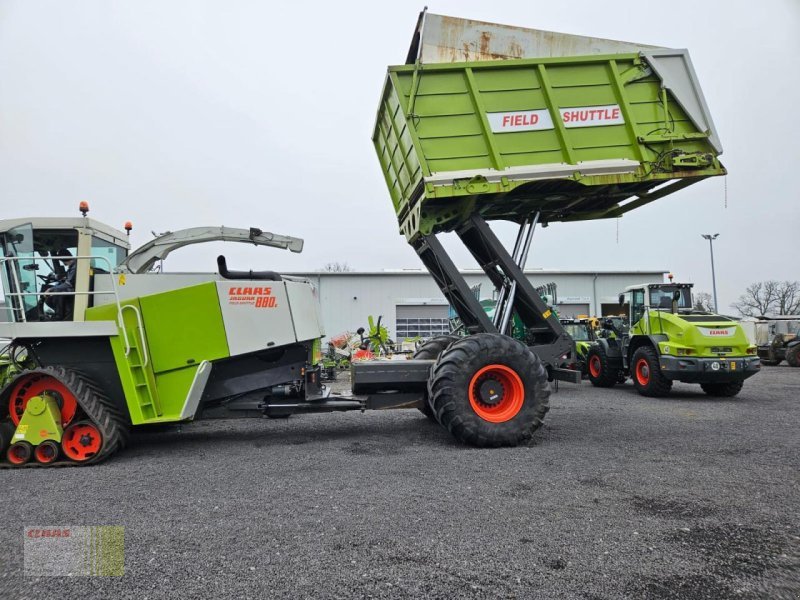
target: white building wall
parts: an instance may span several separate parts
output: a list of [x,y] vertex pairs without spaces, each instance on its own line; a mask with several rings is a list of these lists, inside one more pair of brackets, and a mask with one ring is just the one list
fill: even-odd
[[[401,304],[448,304],[433,280],[426,271],[410,271],[374,273],[286,273],[290,275],[306,277],[317,286],[325,331],[330,336],[368,326],[368,316],[383,316],[383,322],[388,328],[392,336],[396,330],[396,305]],[[630,272],[597,272],[533,271],[525,272],[534,287],[554,281],[557,285],[559,301],[563,304],[565,300],[586,301],[591,314],[600,314],[600,303],[616,303],[618,295],[627,286],[645,282],[658,282],[664,279],[664,270]],[[465,271],[464,276],[469,287],[481,283],[481,299],[492,299],[493,288],[486,275]],[[568,309],[564,316],[573,316]]]

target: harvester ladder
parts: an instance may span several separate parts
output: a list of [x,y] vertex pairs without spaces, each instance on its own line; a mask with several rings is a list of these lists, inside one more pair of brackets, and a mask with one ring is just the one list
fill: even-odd
[[137,307],[130,305],[122,305],[123,310],[128,309],[136,314],[136,328],[128,331],[128,351],[126,355],[126,360],[130,370],[132,379],[136,393],[137,403],[141,410],[143,419],[154,419],[162,414],[159,398],[149,365],[149,354],[147,350],[141,316]]

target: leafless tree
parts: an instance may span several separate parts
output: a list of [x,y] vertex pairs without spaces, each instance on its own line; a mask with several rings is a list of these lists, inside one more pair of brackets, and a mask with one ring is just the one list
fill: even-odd
[[706,292],[700,292],[694,295],[694,309],[697,310],[707,312],[714,312],[715,310],[712,295]]
[[767,314],[795,314],[800,312],[800,282],[785,281],[781,282],[771,280],[754,283],[747,287],[745,292],[732,306],[744,316],[759,316]]
[[339,261],[326,263],[323,267],[323,271],[328,272],[333,272],[337,273],[344,272],[351,272],[352,270],[347,262],[340,262]]

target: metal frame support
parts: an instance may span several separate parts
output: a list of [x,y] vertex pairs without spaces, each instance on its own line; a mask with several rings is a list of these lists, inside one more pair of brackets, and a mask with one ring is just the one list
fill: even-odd
[[469,333],[496,333],[507,331],[513,314],[518,314],[527,330],[527,343],[547,367],[554,378],[576,382],[580,381],[580,372],[558,369],[563,355],[574,351],[574,342],[564,329],[557,317],[541,298],[522,271],[529,252],[535,227],[538,222],[538,215],[527,218],[521,225],[512,256],[505,248],[481,216],[473,215],[456,233],[476,260],[500,294],[494,321],[490,319],[470,290],[466,282],[434,234],[419,237],[412,245],[444,295],[455,310]]

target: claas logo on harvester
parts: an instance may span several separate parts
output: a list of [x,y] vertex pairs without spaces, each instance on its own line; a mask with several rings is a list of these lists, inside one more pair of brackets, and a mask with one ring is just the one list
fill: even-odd
[[272,287],[260,287],[229,287],[229,302],[232,304],[253,304],[258,308],[273,308],[277,306],[277,298],[272,295]]

